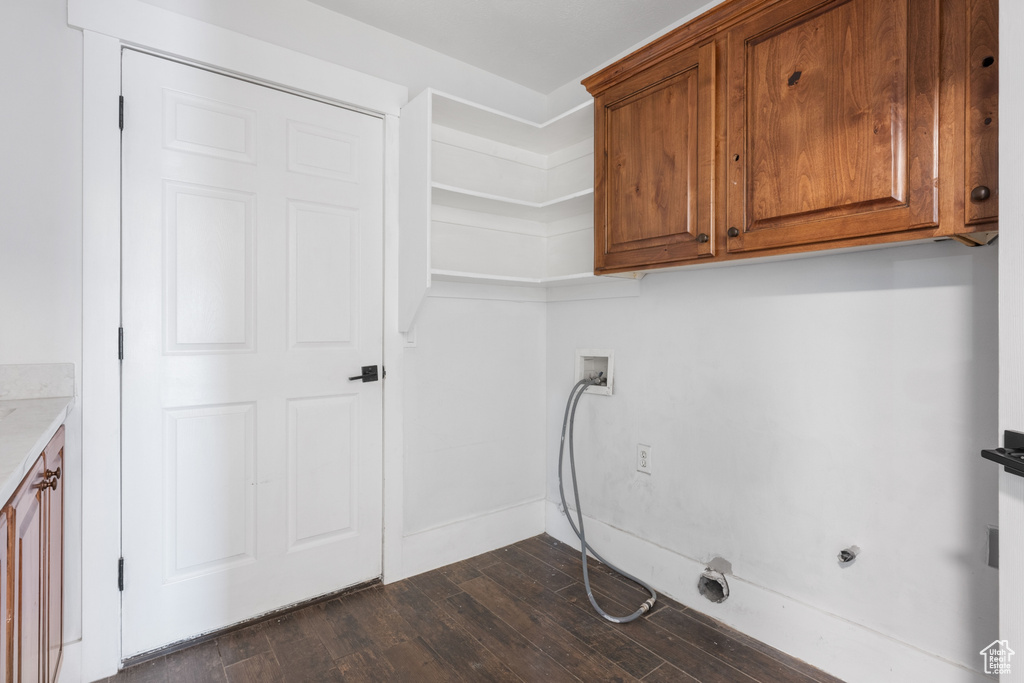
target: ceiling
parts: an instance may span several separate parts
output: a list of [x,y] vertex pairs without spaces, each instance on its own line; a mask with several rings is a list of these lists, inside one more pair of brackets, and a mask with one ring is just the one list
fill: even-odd
[[434,50],[545,94],[585,75],[627,49],[708,3],[704,0],[309,0],[314,3]]

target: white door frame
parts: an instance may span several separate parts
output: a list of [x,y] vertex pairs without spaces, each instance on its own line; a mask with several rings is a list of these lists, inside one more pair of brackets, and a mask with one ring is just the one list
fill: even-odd
[[384,253],[384,365],[388,371],[384,397],[384,578],[401,576],[402,510],[402,337],[397,329],[398,165],[398,114],[408,98],[407,88],[134,0],[69,0],[69,25],[83,30],[83,192],[82,549],[82,641],[69,645],[62,680],[93,680],[114,674],[121,661],[120,597],[115,580],[120,547],[120,371],[116,353],[116,337],[120,319],[120,132],[117,126],[122,47],[131,46],[300,93],[385,115]]

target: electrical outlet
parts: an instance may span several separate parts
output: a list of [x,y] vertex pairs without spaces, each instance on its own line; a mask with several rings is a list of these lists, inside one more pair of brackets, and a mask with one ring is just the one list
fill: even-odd
[[649,445],[641,444],[637,444],[637,471],[647,474],[652,474],[651,459],[652,448]]

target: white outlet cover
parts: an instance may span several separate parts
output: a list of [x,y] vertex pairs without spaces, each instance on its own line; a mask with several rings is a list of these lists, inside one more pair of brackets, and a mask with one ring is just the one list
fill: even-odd
[[637,471],[650,475],[652,472],[652,450],[650,446],[645,444],[637,444]]

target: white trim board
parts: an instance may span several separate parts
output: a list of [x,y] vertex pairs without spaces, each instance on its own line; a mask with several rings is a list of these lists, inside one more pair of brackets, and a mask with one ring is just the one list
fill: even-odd
[[402,575],[403,549],[402,541],[404,513],[404,416],[403,409],[404,381],[403,362],[406,339],[398,324],[400,313],[399,273],[401,268],[399,249],[399,150],[400,122],[398,116],[386,115],[385,120],[385,156],[384,269],[384,325],[382,366],[386,369],[383,390],[384,411],[383,454],[383,582],[390,583]]
[[[697,579],[705,568],[704,564],[584,515],[587,542],[609,561],[650,584],[684,605],[714,618],[750,636],[852,683],[860,681],[875,683],[905,683],[909,681],[928,681],[932,683],[979,683],[990,680],[986,676],[825,611],[729,574],[730,596],[723,604],[710,603],[697,592]],[[579,543],[556,502],[546,501],[546,533],[578,550]]]
[[392,581],[429,571],[497,549],[543,533],[545,524],[545,500],[539,499],[520,503],[475,517],[450,523],[403,537],[403,576],[393,576]]
[[114,346],[120,319],[120,138],[117,126],[121,46],[117,39],[85,30],[83,50],[83,322],[82,415],[82,632],[80,670],[75,671],[70,657],[62,668],[61,681],[93,680],[114,674],[120,662],[120,596],[114,579],[120,550],[120,389],[119,366]]
[[[640,296],[640,280],[588,275],[570,276],[563,278],[533,279],[521,278],[517,279],[483,275],[447,273],[443,271],[434,271],[435,278],[425,296],[432,298],[446,298],[548,303],[584,300],[636,297]],[[458,278],[451,281],[445,280],[446,277]]]
[[74,681],[80,680],[79,675],[81,668],[82,646],[81,640],[63,643],[60,667],[57,679],[58,683],[68,683]]
[[68,22],[70,26],[114,37],[126,46],[134,46],[284,88],[299,93],[305,93],[385,114],[397,114],[408,99],[408,88],[369,75],[178,14],[135,0],[68,0]]
[[428,90],[434,97],[435,121],[438,125],[451,128],[451,122],[457,122],[460,130],[473,135],[497,141],[536,153],[546,155],[565,147],[566,140],[573,144],[593,136],[593,100],[589,97],[583,102],[546,121],[539,123],[433,89]]
[[[120,546],[120,382],[115,339],[120,321],[120,135],[117,127],[122,47],[136,47],[292,91],[386,115],[385,250],[389,255],[397,252],[397,115],[407,96],[407,88],[131,0],[69,0],[69,24],[83,28],[83,365],[82,396],[83,426],[82,463],[83,474],[82,631],[80,666],[70,659],[62,670],[61,681],[91,681],[115,674],[120,663],[120,597],[115,579]],[[397,273],[393,258],[385,261],[385,318],[384,363],[392,370],[384,410],[391,434],[401,434],[400,357],[403,341],[393,322]],[[401,497],[390,501],[394,509],[385,508],[385,579],[390,575],[388,564],[401,561]],[[384,465],[389,497],[401,493],[402,445],[400,436],[385,442]]]
[[493,156],[497,158],[542,170],[550,170],[584,157],[594,155],[593,142],[591,138],[556,149],[548,153],[535,152],[499,141],[474,135],[458,129],[435,124],[431,128],[431,137],[434,142]]

